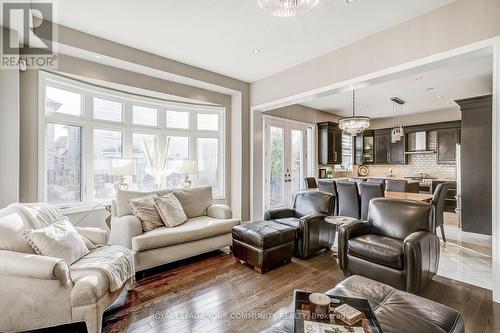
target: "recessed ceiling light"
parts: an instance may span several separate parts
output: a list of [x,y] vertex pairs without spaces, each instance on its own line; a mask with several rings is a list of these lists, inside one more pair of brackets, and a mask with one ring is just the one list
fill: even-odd
[[261,52],[261,50],[256,48],[257,49],[252,49],[252,53],[257,54]]
[[434,90],[434,88],[432,87],[430,87],[425,90],[429,91]]
[[444,98],[444,96],[440,95],[436,96],[440,99]]
[[416,81],[422,80],[424,78],[420,77],[415,78]]
[[100,58],[100,55],[95,55],[95,58],[98,59]]

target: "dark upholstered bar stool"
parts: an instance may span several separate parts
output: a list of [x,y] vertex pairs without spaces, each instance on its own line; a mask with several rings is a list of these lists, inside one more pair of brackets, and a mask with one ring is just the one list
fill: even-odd
[[380,197],[384,197],[383,183],[370,183],[366,182],[361,184],[360,185],[361,207],[361,220],[366,221],[368,217],[368,212],[369,204],[371,199]]
[[353,182],[341,181],[337,181],[336,184],[338,199],[338,216],[345,216],[360,219],[360,201],[357,183]]
[[305,180],[305,188],[308,189],[314,189],[318,188],[318,185],[316,179],[313,177],[306,177]]
[[449,188],[450,188],[450,183],[442,183],[437,186],[434,192],[432,201],[431,202],[434,207],[435,226],[440,228],[443,241],[446,242],[445,234],[444,229],[444,214],[445,198]]
[[319,189],[320,191],[329,193],[333,195],[334,197],[334,201],[335,207],[334,205],[333,215],[338,215],[338,193],[337,193],[335,181],[331,180],[318,179],[318,183]]
[[407,182],[406,180],[388,179],[386,181],[386,186],[385,191],[394,192],[407,192]]
[[367,181],[369,183],[382,184],[382,186],[385,192],[385,179],[379,178],[368,178]]

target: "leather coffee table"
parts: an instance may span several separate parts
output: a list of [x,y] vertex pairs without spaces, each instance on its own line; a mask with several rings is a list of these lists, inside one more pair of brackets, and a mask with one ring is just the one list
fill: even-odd
[[265,221],[252,222],[235,226],[232,228],[232,244],[231,249],[235,258],[239,261],[245,262],[254,267],[254,270],[259,273],[263,273],[282,264],[290,262],[294,252],[294,242],[296,230],[289,226],[271,220]]

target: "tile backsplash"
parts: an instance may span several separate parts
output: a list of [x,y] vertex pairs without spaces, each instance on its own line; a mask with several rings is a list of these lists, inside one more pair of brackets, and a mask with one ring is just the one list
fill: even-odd
[[[456,180],[456,164],[437,164],[437,154],[413,154],[406,157],[408,161],[406,165],[376,165],[368,166],[369,172],[369,176],[374,177],[385,177],[389,175],[391,168],[393,176],[400,178],[410,176],[415,176],[419,173],[425,174],[426,176],[438,178],[444,180]],[[437,132],[432,131],[427,133],[427,150],[437,150]],[[409,140],[408,145],[410,150],[415,147],[414,136],[408,136]],[[354,173],[358,173],[356,169]]]

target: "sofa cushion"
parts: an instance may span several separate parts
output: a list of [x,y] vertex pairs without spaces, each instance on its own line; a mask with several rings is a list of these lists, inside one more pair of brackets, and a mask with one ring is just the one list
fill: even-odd
[[23,234],[26,229],[33,229],[41,226],[35,224],[29,219],[24,216],[22,211],[14,205],[9,206],[0,210],[0,250],[4,250],[18,252],[33,254],[35,253],[32,247],[27,242]]
[[135,216],[141,221],[143,232],[147,232],[160,227],[165,226],[161,218],[155,205],[155,200],[159,197],[154,193],[148,196],[129,200],[129,203]]
[[177,198],[172,192],[166,195],[155,199],[155,206],[162,220],[167,227],[175,227],[182,224],[187,221],[187,217],[185,213],[181,204]]
[[216,219],[204,216],[191,219],[179,226],[172,228],[163,227],[147,232],[132,239],[132,250],[137,251],[144,251],[198,240],[224,234],[231,233],[232,227],[239,224],[239,219]]
[[365,259],[372,262],[397,269],[403,269],[403,242],[400,240],[372,234],[364,235],[353,238],[348,241],[348,250],[349,254]]
[[298,229],[299,227],[299,218],[295,217],[291,217],[287,218],[284,218],[274,219],[275,222],[286,225],[295,229]]
[[36,253],[40,255],[64,259],[67,263],[69,265],[78,260],[89,253],[87,246],[71,222],[65,217],[45,227],[38,229],[27,229],[24,233],[27,241]]
[[75,269],[74,267],[70,267],[70,271],[71,277],[74,283],[74,286],[71,293],[72,303],[74,306],[78,306],[92,304],[98,302],[105,294],[109,292],[109,282],[105,273],[97,269]]
[[208,207],[213,204],[212,190],[211,186],[198,186],[194,187],[180,189],[176,189],[174,192],[176,196],[180,202],[186,214],[189,219],[197,217],[206,215]]
[[127,191],[118,190],[116,194],[116,197],[114,201],[116,212],[116,216],[119,217],[127,215],[132,215],[133,212],[129,204],[129,199],[135,199],[140,198],[154,194],[157,194],[158,196],[162,196],[172,192],[172,190],[163,190],[151,192]]

